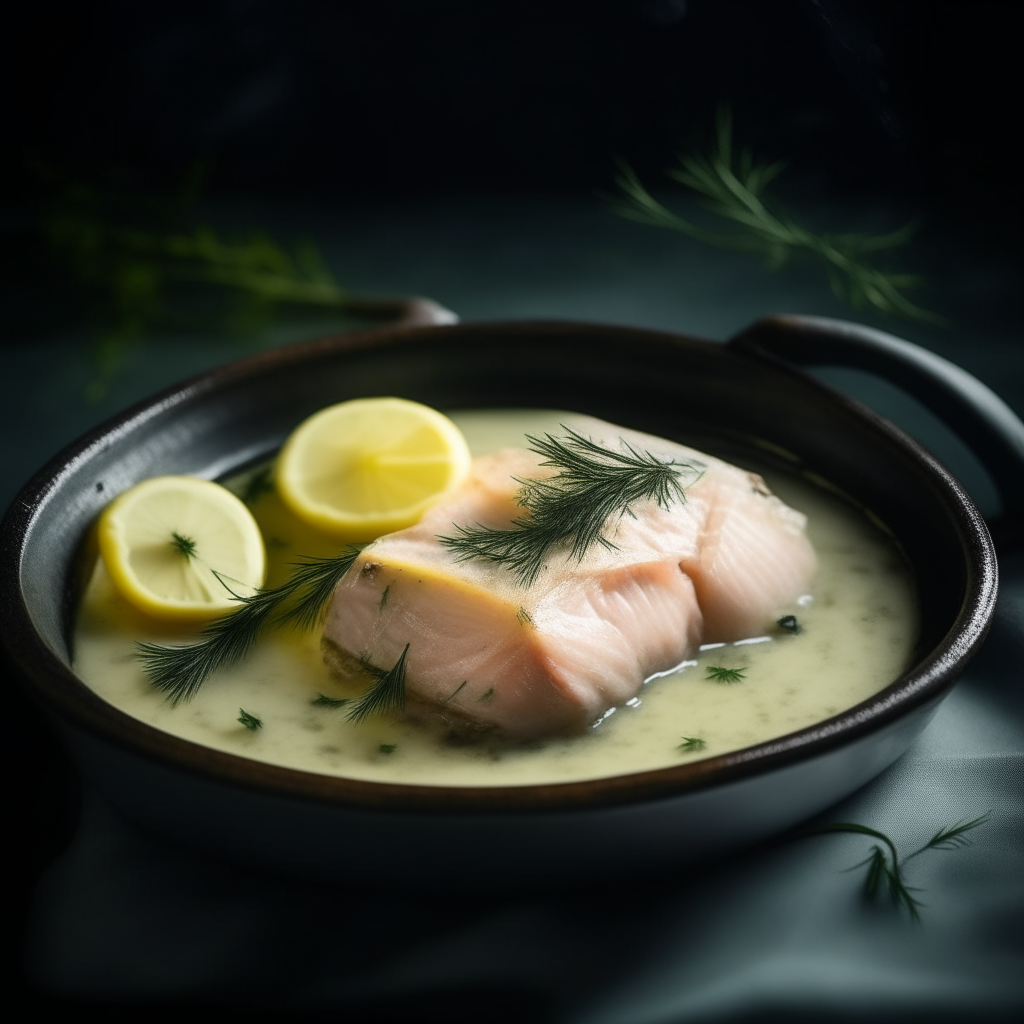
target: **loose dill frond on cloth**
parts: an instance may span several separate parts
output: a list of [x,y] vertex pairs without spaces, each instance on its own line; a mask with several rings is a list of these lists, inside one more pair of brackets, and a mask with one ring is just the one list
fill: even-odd
[[703,227],[673,212],[653,197],[629,165],[621,160],[614,180],[620,192],[608,198],[615,213],[634,221],[679,232],[705,244],[762,257],[769,269],[779,269],[796,257],[811,256],[822,265],[835,296],[857,308],[872,307],[885,314],[942,324],[945,319],[911,302],[903,292],[922,283],[920,276],[884,271],[868,262],[871,255],[907,244],[918,227],[914,221],[888,234],[874,235],[864,233],[816,234],[805,228],[765,196],[765,188],[784,170],[784,162],[758,163],[748,149],[734,154],[731,111],[723,107],[718,112],[716,145],[711,155],[679,155],[679,165],[666,172],[670,178],[696,193],[709,211],[736,226],[726,231]]
[[237,662],[248,654],[265,628],[272,624],[291,624],[304,629],[313,628],[322,618],[333,590],[355,561],[362,547],[351,545],[337,558],[309,558],[296,563],[291,578],[279,587],[257,591],[253,596],[235,598],[241,604],[239,609],[212,622],[203,629],[199,643],[169,646],[152,643],[136,643],[137,655],[152,684],[166,695],[172,705],[191,699],[213,671]]
[[708,666],[706,669],[706,677],[716,682],[730,684],[742,681],[745,677],[745,669],[730,668],[721,666]]
[[979,816],[938,830],[928,842],[902,859],[893,840],[882,832],[856,823],[840,822],[815,826],[798,833],[798,837],[835,833],[851,833],[865,835],[879,840],[882,845],[874,844],[867,858],[849,869],[853,871],[866,866],[863,890],[864,898],[870,902],[886,895],[895,908],[906,911],[912,920],[920,921],[920,908],[925,905],[913,894],[921,890],[906,884],[902,870],[907,861],[931,849],[952,850],[971,846],[972,838],[967,834],[990,820],[990,811]]
[[522,587],[533,585],[544,566],[546,558],[558,549],[566,549],[569,557],[579,562],[595,543],[613,550],[615,546],[603,534],[609,519],[632,515],[631,506],[643,501],[652,501],[666,510],[673,501],[685,502],[684,488],[699,477],[704,469],[697,463],[665,461],[624,443],[622,450],[608,449],[564,426],[566,437],[527,435],[529,450],[546,457],[541,466],[558,468],[559,472],[548,479],[516,480],[523,485],[516,499],[526,514],[513,520],[511,529],[455,525],[456,535],[438,537],[440,543],[454,552],[457,560],[483,559],[511,570]]
[[372,716],[383,715],[400,711],[404,708],[406,697],[406,659],[410,645],[407,643],[398,660],[392,668],[381,675],[362,696],[352,702],[345,716],[349,721],[360,722]]

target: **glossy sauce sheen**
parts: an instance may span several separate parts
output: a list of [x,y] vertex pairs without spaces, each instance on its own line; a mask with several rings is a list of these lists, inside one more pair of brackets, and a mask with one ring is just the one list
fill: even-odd
[[[818,553],[819,569],[812,591],[786,611],[796,616],[803,632],[793,636],[781,630],[702,650],[677,670],[649,681],[636,698],[612,710],[582,736],[524,743],[452,743],[439,731],[412,722],[376,719],[355,726],[345,720],[345,709],[312,704],[319,694],[344,699],[359,693],[331,677],[323,665],[318,634],[269,634],[246,661],[212,677],[192,702],[172,709],[148,683],[133,655],[134,641],[185,642],[194,634],[145,620],[114,593],[101,563],[97,566],[81,608],[75,636],[75,670],[83,680],[112,704],[154,726],[207,746],[293,768],[370,780],[441,785],[509,785],[578,780],[664,767],[741,748],[812,725],[862,701],[893,681],[908,664],[917,630],[913,582],[905,562],[890,540],[857,509],[807,482],[768,473],[768,484],[787,504],[809,516],[808,533]],[[251,505],[267,540],[271,586],[286,578],[288,563],[301,555],[336,555],[339,545],[294,522],[271,492]],[[572,414],[512,411],[454,414],[476,455],[524,443],[523,433],[558,432],[559,423],[573,424]],[[729,683],[711,679],[708,667],[742,670],[743,679]],[[238,723],[240,707],[264,724],[254,733]]]

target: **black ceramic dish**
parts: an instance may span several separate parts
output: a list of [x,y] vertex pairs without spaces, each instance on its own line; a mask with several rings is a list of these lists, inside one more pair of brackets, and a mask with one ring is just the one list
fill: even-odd
[[[142,404],[69,447],[30,482],[10,508],[3,526],[3,637],[34,695],[54,717],[87,778],[124,813],[175,841],[244,862],[330,877],[358,863],[361,877],[444,885],[577,880],[702,858],[771,835],[823,809],[875,776],[909,746],[982,642],[992,616],[997,586],[996,558],[986,525],[960,485],[923,449],[887,422],[797,370],[787,359],[860,366],[889,375],[937,409],[979,453],[1001,489],[1004,511],[1000,528],[1009,537],[1024,510],[1024,426],[986,387],[952,365],[907,343],[854,325],[797,317],[764,319],[724,346],[674,334],[598,325],[527,323],[386,329],[285,348],[217,369]],[[914,666],[880,694],[830,720],[756,747],[677,767],[577,783],[497,788],[417,787],[348,780],[282,768],[208,749],[151,728],[108,705],[78,681],[68,666],[75,555],[91,522],[113,496],[147,476],[184,472],[214,479],[273,453],[296,423],[323,406],[353,397],[394,393],[444,409],[499,407],[571,408],[732,457],[743,456],[823,477],[880,518],[903,546],[920,584],[922,630]],[[444,866],[460,863],[458,879]]]

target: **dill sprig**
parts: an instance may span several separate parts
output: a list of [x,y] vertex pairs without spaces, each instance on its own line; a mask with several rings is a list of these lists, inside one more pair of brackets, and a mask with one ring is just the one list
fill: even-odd
[[240,717],[236,720],[248,730],[254,732],[262,728],[263,724],[263,720],[239,707]]
[[349,721],[360,722],[373,715],[382,715],[402,710],[405,706],[406,692],[405,688],[406,668],[406,659],[410,644],[407,643],[397,662],[391,669],[383,673],[363,695],[352,702],[346,716]]
[[172,531],[170,544],[179,554],[187,560],[189,560],[195,556],[196,548],[196,541],[175,531]]
[[706,670],[706,674],[708,678],[716,682],[730,684],[742,681],[745,677],[745,669],[730,668],[721,666],[707,666]]
[[905,910],[914,922],[920,920],[920,908],[925,905],[912,894],[921,890],[907,885],[903,877],[902,868],[906,861],[930,849],[951,850],[969,846],[972,840],[967,833],[987,822],[990,816],[990,811],[972,819],[959,822],[952,826],[939,829],[928,842],[902,859],[893,840],[882,832],[856,823],[840,822],[811,827],[799,834],[804,836],[830,833],[850,833],[866,835],[879,840],[883,845],[873,844],[868,857],[847,870],[853,871],[867,865],[863,888],[864,898],[871,902],[886,892],[893,907]]
[[499,564],[513,572],[520,586],[531,586],[543,568],[545,560],[554,549],[567,547],[569,557],[579,562],[595,542],[610,550],[616,547],[602,533],[611,516],[633,515],[631,507],[638,502],[651,500],[667,510],[672,500],[685,501],[684,486],[679,476],[688,474],[687,486],[699,477],[702,471],[696,463],[664,461],[623,441],[623,450],[608,449],[564,426],[567,437],[527,435],[530,450],[546,458],[540,465],[558,468],[560,472],[548,479],[516,480],[523,485],[515,500],[527,513],[513,520],[511,529],[456,525],[457,536],[439,536],[440,543],[454,552],[458,561],[478,558]]
[[284,246],[260,229],[230,240],[189,215],[198,194],[199,176],[194,172],[183,183],[178,195],[148,196],[105,190],[65,179],[55,169],[40,165],[37,169],[57,190],[41,226],[52,249],[80,283],[103,296],[108,327],[95,342],[96,377],[89,388],[90,398],[101,398],[124,356],[158,322],[192,317],[207,305],[187,301],[195,287],[229,299],[224,327],[246,335],[265,329],[279,305],[316,307],[342,311],[351,305],[348,293],[338,284],[312,240],[299,240],[293,247]]
[[970,846],[973,840],[967,833],[987,822],[992,812],[988,811],[978,817],[938,830],[927,843],[907,856],[906,861],[930,849],[951,850]]
[[243,490],[239,497],[247,505],[254,505],[264,494],[273,492],[274,488],[272,466],[265,466],[252,474],[247,481]]
[[667,171],[668,176],[701,196],[706,209],[738,226],[729,232],[704,228],[676,214],[652,197],[630,166],[621,160],[614,180],[621,194],[610,199],[615,213],[647,225],[675,230],[704,243],[762,257],[770,269],[779,269],[796,256],[809,254],[822,264],[835,297],[859,308],[872,307],[886,314],[943,324],[943,318],[912,303],[903,292],[922,283],[920,276],[882,271],[865,260],[869,254],[901,246],[910,240],[917,226],[914,221],[895,231],[881,235],[855,233],[815,235],[764,197],[765,187],[784,170],[784,162],[758,163],[748,149],[735,156],[732,143],[732,118],[729,109],[722,106],[717,115],[717,146],[711,155],[679,155],[679,167]]
[[699,752],[706,748],[706,741],[701,738],[695,737],[681,737],[682,742],[678,745],[677,749],[681,752],[687,754]]
[[315,706],[322,706],[335,709],[350,703],[350,698],[334,698],[324,694],[318,693],[317,697],[309,703]]
[[335,588],[354,562],[361,548],[350,544],[342,555],[334,558],[308,558],[294,564],[295,570],[291,578],[279,587],[260,590],[250,596],[234,596],[241,606],[238,610],[214,621],[203,629],[199,642],[188,645],[167,646],[153,643],[136,643],[137,655],[152,684],[166,695],[172,706],[192,698],[213,671],[237,662],[247,655],[267,625],[292,623],[300,628],[312,628],[325,614],[328,601]]

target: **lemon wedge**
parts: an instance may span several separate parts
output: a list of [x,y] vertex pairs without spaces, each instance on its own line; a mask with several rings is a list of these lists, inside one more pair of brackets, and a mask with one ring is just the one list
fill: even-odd
[[415,524],[427,508],[464,481],[472,458],[460,429],[443,414],[427,406],[393,396],[352,400],[323,409],[300,424],[288,439],[277,461],[276,484],[280,497],[298,518],[342,540],[366,541]]
[[246,506],[226,489],[214,483],[187,476],[163,476],[143,481],[118,496],[103,512],[97,525],[98,548],[117,592],[138,609],[157,618],[182,621],[202,621],[239,608],[234,596],[249,596],[263,584],[265,573],[265,550],[259,528]]

